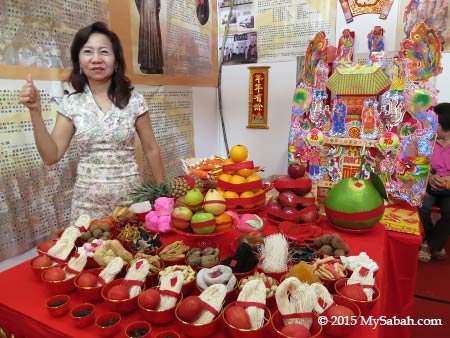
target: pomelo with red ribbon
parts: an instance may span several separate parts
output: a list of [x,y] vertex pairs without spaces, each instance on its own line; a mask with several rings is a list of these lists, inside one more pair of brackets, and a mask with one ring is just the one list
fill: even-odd
[[333,187],[328,193],[324,202],[325,212],[329,221],[339,229],[361,230],[371,229],[382,217],[384,213],[384,207],[383,198],[374,185],[370,181],[360,178],[345,178]]

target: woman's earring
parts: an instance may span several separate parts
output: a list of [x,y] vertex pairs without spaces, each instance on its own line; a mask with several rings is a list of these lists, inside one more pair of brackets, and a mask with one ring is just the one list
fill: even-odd
[[80,68],[79,72],[81,76],[82,74],[83,76],[83,70]]
[[116,64],[114,70],[116,74],[118,71],[118,64]]

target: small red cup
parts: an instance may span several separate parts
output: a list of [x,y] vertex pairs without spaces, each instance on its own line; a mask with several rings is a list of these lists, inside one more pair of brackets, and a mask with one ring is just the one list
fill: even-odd
[[62,294],[63,295],[55,295],[46,300],[46,307],[50,315],[54,317],[58,317],[64,315],[69,311],[70,305],[70,296]]
[[[281,330],[284,326],[284,323],[281,315],[279,311],[277,310],[273,313],[272,318],[272,326],[276,334],[276,338],[288,338],[290,337],[286,335],[281,332]],[[309,328],[310,334],[310,338],[314,338],[319,336],[320,335],[322,331],[322,327],[318,322],[318,316],[314,315],[313,320],[311,327]]]
[[90,303],[83,303],[76,306],[71,310],[70,315],[73,323],[75,327],[81,328],[85,327],[89,325],[94,322],[95,318],[95,305],[94,305]]
[[99,336],[104,337],[111,337],[117,334],[120,329],[121,315],[116,312],[106,312],[99,315],[95,321],[96,330]]
[[126,337],[130,338],[137,337],[143,338],[145,337],[149,337],[152,329],[151,324],[150,324],[146,321],[134,321],[128,325],[125,331],[125,333]]

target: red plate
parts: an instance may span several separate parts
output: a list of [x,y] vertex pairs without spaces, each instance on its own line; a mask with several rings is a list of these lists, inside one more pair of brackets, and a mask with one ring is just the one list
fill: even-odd
[[372,230],[373,228],[373,227],[366,229],[354,229],[346,228],[339,226],[333,224],[329,222],[329,224],[337,230],[342,232],[355,234],[359,234],[368,232]]
[[264,205],[263,205],[252,208],[246,208],[248,209],[242,208],[238,208],[230,209],[228,210],[233,211],[239,214],[252,213],[258,212],[258,211],[262,210],[263,207],[264,209]]
[[312,239],[321,235],[322,235],[323,230],[318,224],[318,222],[297,224],[289,221],[283,221],[279,223],[280,232],[285,235],[288,239],[297,241],[298,242],[302,242],[309,239]]

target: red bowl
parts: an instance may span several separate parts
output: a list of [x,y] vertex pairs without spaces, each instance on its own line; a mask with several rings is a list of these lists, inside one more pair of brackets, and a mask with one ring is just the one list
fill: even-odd
[[92,269],[99,268],[100,266],[95,260],[93,257],[94,256],[87,256],[87,260],[86,262],[85,269]]
[[257,269],[257,264],[254,268],[248,271],[239,273],[233,273],[239,282],[242,278],[243,278],[247,277],[253,274]]
[[[266,292],[266,306],[270,309],[274,308],[276,306],[275,291],[273,291],[271,296],[268,296]],[[242,279],[238,282],[238,289],[237,293],[238,295],[240,291],[243,288]],[[273,281],[278,288],[279,283],[280,282],[275,279],[273,279]],[[261,277],[260,279],[264,282],[264,281]],[[249,276],[250,278],[252,277],[250,276]],[[267,277],[269,277],[268,275]],[[266,287],[267,289],[267,286]],[[267,293],[267,290],[266,291]]]
[[180,334],[174,331],[162,331],[164,332],[157,333],[155,337],[156,338],[181,338]]
[[236,338],[247,338],[266,337],[270,335],[267,329],[271,321],[271,313],[268,307],[265,305],[264,312],[264,322],[263,326],[257,329],[241,329],[234,326],[229,323],[226,319],[224,314],[227,309],[235,304],[237,302],[232,302],[226,306],[222,312],[222,317],[228,332],[231,337]]
[[179,302],[175,310],[175,315],[178,325],[180,329],[179,331],[184,333],[186,336],[191,337],[199,338],[208,337],[212,336],[217,330],[220,323],[221,313],[218,314],[211,322],[204,324],[196,324],[187,322],[179,318],[178,311],[180,304]]
[[[284,326],[284,323],[281,315],[279,311],[277,310],[273,313],[272,318],[272,326],[276,334],[276,338],[287,338],[291,337],[282,333],[281,330]],[[312,324],[310,328],[309,329],[311,338],[318,337],[321,333],[323,328],[322,327],[318,322],[318,316],[314,315]]]
[[[140,294],[138,297],[138,305],[141,314],[144,319],[152,324],[163,324],[168,323],[174,320],[175,316],[175,309],[177,305],[184,298],[181,292],[178,297],[177,303],[172,307],[168,309],[162,310],[155,310],[146,308],[141,304],[140,299]],[[151,289],[159,290],[158,286]]]
[[[193,269],[189,266],[186,267],[188,267],[192,269],[193,272],[194,270],[194,279],[188,282],[185,281],[182,287],[181,292],[183,295],[183,297],[186,297],[191,294],[196,290],[196,273],[194,269]],[[185,267],[187,266],[185,265],[180,265],[180,267]],[[160,275],[158,273],[158,284]]]
[[[223,306],[227,305],[228,304],[232,301],[234,301],[238,293],[238,283],[237,281],[235,285],[232,290],[227,291],[225,296]],[[204,290],[202,290],[197,284],[197,294],[201,294]]]
[[46,307],[51,316],[57,317],[61,316],[67,313],[70,307],[69,305],[70,303],[70,296],[66,295],[56,295],[47,299],[46,303]]
[[[82,273],[81,273],[75,277],[74,282],[75,287],[77,292],[83,300],[87,302],[94,301],[102,299],[101,295],[101,291],[103,286],[101,285],[91,287],[81,286],[77,283],[79,278],[83,273],[82,271]],[[88,272],[94,275],[98,276],[103,269],[104,268],[98,268],[94,269],[91,269],[83,271]]]
[[165,267],[176,265],[185,265],[185,256],[181,257],[183,258],[171,259],[161,259],[164,264]]
[[41,255],[47,255],[48,249],[54,245],[55,245],[57,241],[56,239],[52,239],[52,240],[45,241],[37,245],[36,249],[38,254]]
[[53,261],[51,261],[51,265],[49,266],[39,267],[33,266],[33,262],[37,259],[41,257],[43,255],[40,255],[30,260],[28,263],[29,266],[36,278],[40,281],[42,281],[41,275],[42,277],[42,272],[53,266],[57,266],[58,264]]
[[[347,336],[351,333],[355,326],[359,325],[359,319],[361,315],[360,308],[353,302],[348,299],[338,295],[333,295],[333,299],[335,304],[345,306],[352,310],[354,314],[354,317],[350,318],[348,323],[343,323],[343,325],[332,325],[335,318],[329,318],[328,323],[323,326],[323,332],[331,336],[339,337],[343,337]],[[327,316],[327,312],[331,309],[329,308],[323,312],[322,312],[321,316]],[[346,318],[344,317],[339,317],[336,319],[342,318]],[[355,321],[355,324],[351,323]]]
[[[152,327],[148,322],[144,321],[134,321],[128,325],[125,331],[125,333],[126,337],[130,338],[137,337],[143,338],[145,337],[149,337],[152,329]],[[139,335],[134,334],[133,331],[139,331]],[[146,331],[146,333],[142,332],[140,331]]]
[[[83,303],[76,306],[71,310],[70,315],[73,323],[75,327],[81,328],[85,327],[89,325],[94,322],[95,318],[95,305],[88,303]],[[89,313],[88,314],[78,315],[83,311],[88,311]]]
[[112,281],[104,286],[101,290],[101,295],[106,304],[107,304],[110,311],[119,312],[117,313],[123,314],[131,312],[137,308],[137,304],[138,296],[131,298],[120,300],[116,300],[108,298],[107,295],[109,291],[113,286],[120,285],[125,279],[121,278]]
[[319,277],[320,280],[322,284],[326,287],[329,292],[333,294],[336,293],[335,286],[336,282],[344,278],[346,278],[347,274],[347,270],[346,269],[344,273],[345,275],[346,276],[338,279],[333,279],[323,278]]
[[60,294],[64,294],[72,292],[75,288],[74,282],[76,275],[72,277],[63,280],[57,281],[52,281],[45,279],[45,275],[48,269],[47,269],[42,272],[41,277],[42,280],[47,287],[49,293],[55,295]]
[[372,308],[375,304],[380,298],[381,294],[379,289],[375,286],[372,287],[373,291],[374,291],[373,295],[372,300],[362,301],[349,298],[343,295],[342,296],[341,290],[343,287],[347,285],[348,278],[342,278],[335,283],[335,291],[338,295],[351,301],[355,303],[360,309],[362,315],[369,313]]
[[[104,337],[110,337],[115,336],[120,329],[121,314],[115,312],[106,312],[99,315],[95,321],[96,330],[99,336]],[[114,323],[110,324],[108,323],[114,320]]]

